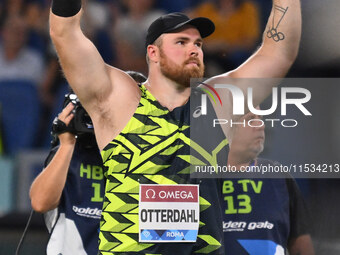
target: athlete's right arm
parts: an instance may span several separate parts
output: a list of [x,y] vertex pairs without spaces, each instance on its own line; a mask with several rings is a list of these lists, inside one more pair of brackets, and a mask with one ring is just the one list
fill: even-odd
[[[108,98],[113,90],[114,79],[118,79],[122,76],[122,72],[105,64],[102,58],[94,45],[83,33],[81,29],[80,22],[82,14],[80,7],[80,0],[53,0],[52,8],[50,14],[50,35],[56,48],[63,71],[70,85],[77,95],[89,114],[96,110],[95,106],[98,101],[102,101]],[[78,10],[73,6],[79,6]]]

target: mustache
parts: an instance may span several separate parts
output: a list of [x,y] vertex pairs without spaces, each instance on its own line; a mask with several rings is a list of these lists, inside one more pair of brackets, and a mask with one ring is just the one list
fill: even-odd
[[191,57],[183,63],[185,64],[185,65],[193,62],[197,64],[199,66],[201,66],[201,60],[200,62],[199,58],[195,57]]

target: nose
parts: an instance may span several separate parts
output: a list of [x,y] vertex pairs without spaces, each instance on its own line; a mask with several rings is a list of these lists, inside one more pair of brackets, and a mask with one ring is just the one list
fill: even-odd
[[197,50],[193,50],[190,52],[190,56],[193,57],[197,57],[198,55],[198,51]]
[[197,46],[196,45],[192,45],[190,49],[190,57],[197,57],[199,53],[198,52]]
[[262,118],[258,116],[257,115],[255,119],[254,117],[255,122],[254,120],[254,126],[256,126],[255,128],[259,130],[265,130],[265,123],[262,119]]

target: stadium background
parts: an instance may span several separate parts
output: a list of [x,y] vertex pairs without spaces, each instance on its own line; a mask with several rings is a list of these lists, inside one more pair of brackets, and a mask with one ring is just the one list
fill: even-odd
[[[11,134],[5,134],[2,121],[2,144],[0,164],[0,254],[14,254],[15,250],[28,218],[30,210],[30,203],[28,197],[28,189],[35,175],[39,173],[49,148],[49,128],[48,124],[53,116],[60,108],[60,103],[56,102],[53,108],[45,111],[40,109],[38,116],[27,116],[31,122],[39,122],[30,136],[33,142],[21,145],[16,130],[21,133],[19,121]],[[312,87],[312,112],[321,117],[297,133],[291,133],[278,129],[268,130],[267,134],[266,149],[262,155],[282,162],[311,163],[340,163],[340,120],[339,116],[340,108],[340,87],[321,86]],[[316,78],[340,77],[340,15],[340,7],[337,0],[302,0],[303,24],[302,39],[298,58],[287,77]],[[312,218],[311,227],[313,241],[318,255],[340,254],[340,199],[338,195],[340,190],[340,179],[304,179],[298,181],[311,213]],[[40,214],[35,214],[25,240],[20,254],[44,254],[48,236]],[[2,25],[9,12],[25,12],[31,20],[39,14],[33,11],[37,10],[46,13],[50,1],[38,0],[19,1],[15,0],[4,1],[0,0],[0,20]],[[102,24],[110,21],[109,15],[117,14],[121,1],[96,0],[91,16],[95,18],[93,30],[107,28]],[[20,113],[25,110],[20,104],[21,93],[15,92],[11,94],[2,88],[0,78],[0,88],[1,98],[9,97],[14,103],[12,108],[1,108],[1,116],[9,113],[20,120]],[[164,12],[192,8],[196,7],[200,1],[170,1],[160,0],[155,2],[154,8],[163,8]],[[262,32],[271,7],[271,0],[253,0],[259,8],[261,29]],[[46,65],[50,61],[47,37],[49,37],[45,28],[42,42],[33,39],[32,48],[46,47],[41,52]],[[119,55],[108,48],[107,59],[113,63],[119,59]],[[65,89],[62,85],[54,92],[56,98],[64,93]],[[8,139],[17,144],[14,151],[9,150]],[[109,6],[111,11],[109,14],[103,12],[103,6]],[[135,70],[145,71],[145,66],[134,66]],[[97,37],[105,41],[105,34]],[[118,15],[126,15],[124,10]],[[119,45],[114,49],[119,53]],[[40,93],[38,85],[35,93]],[[39,7],[30,9],[34,4]],[[120,63],[122,67],[127,63]]]

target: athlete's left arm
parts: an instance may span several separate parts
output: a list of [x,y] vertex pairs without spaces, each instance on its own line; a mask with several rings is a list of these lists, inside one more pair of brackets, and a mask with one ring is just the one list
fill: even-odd
[[272,10],[267,23],[263,36],[263,41],[260,47],[246,62],[236,69],[224,75],[235,78],[279,78],[284,77],[295,60],[297,56],[300,42],[301,32],[301,13],[300,0],[273,0]]
[[[235,70],[214,77],[206,81],[212,84],[221,84],[228,83],[229,78],[281,78],[285,76],[297,57],[300,42],[301,32],[301,15],[300,0],[273,0],[273,6],[263,36],[262,44],[259,48],[251,57]],[[254,94],[253,101],[255,106],[262,102],[271,92],[272,87],[277,83],[266,82],[253,85]],[[252,84],[242,82],[236,85],[243,90],[243,94],[246,95],[248,87]],[[218,90],[223,95],[226,90]]]
[[302,235],[294,239],[289,241],[288,246],[289,254],[292,255],[315,255],[314,250],[311,238],[309,234],[304,234],[306,235]]

